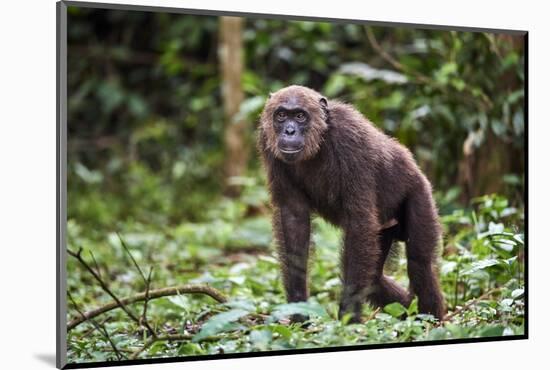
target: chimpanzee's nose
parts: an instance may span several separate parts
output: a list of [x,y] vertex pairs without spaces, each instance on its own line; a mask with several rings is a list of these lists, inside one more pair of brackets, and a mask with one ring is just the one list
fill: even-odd
[[295,133],[295,128],[292,126],[289,126],[285,127],[284,133],[289,136],[293,136]]

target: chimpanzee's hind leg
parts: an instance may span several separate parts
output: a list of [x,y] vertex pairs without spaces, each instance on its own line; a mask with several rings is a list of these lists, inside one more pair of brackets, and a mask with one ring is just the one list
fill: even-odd
[[437,246],[441,236],[441,231],[436,208],[431,193],[431,187],[427,181],[423,181],[409,197],[406,204],[406,222],[407,244],[406,251],[411,292],[417,296],[419,312],[434,315],[437,319],[442,319],[445,313],[444,301],[437,276],[435,267]]
[[373,305],[379,307],[383,307],[388,304],[395,302],[399,302],[406,307],[411,303],[411,298],[409,293],[392,279],[384,275],[383,272],[384,264],[390,252],[391,247],[397,234],[399,225],[398,225],[382,231],[381,238],[382,257],[378,269],[378,278],[374,292],[369,295],[366,299]]

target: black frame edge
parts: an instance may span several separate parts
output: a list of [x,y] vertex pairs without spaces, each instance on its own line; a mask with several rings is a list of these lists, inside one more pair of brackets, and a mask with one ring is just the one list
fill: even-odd
[[525,207],[523,215],[524,215],[524,244],[524,264],[523,269],[524,281],[525,303],[524,325],[523,330],[526,339],[529,338],[529,297],[528,291],[529,285],[529,201],[529,75],[529,32],[526,32],[523,38],[523,53],[524,57],[523,64],[524,91],[523,112],[523,124],[525,128],[524,133],[523,144],[525,156],[525,162],[524,199]]

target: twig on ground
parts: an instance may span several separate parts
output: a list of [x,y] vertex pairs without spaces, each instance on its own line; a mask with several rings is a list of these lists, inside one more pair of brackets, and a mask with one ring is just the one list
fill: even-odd
[[[131,353],[130,358],[133,359],[138,357],[140,353],[146,350],[153,344],[158,341],[165,341],[188,340],[192,338],[192,335],[186,334],[160,335],[152,329],[147,319],[147,311],[149,300],[151,299],[188,293],[201,293],[206,294],[218,301],[222,303],[227,301],[227,298],[219,291],[207,285],[195,284],[191,284],[154,290],[150,290],[153,268],[150,268],[147,278],[144,274],[122,239],[119,235],[122,244],[145,283],[145,292],[132,296],[120,300],[109,288],[106,282],[102,279],[99,265],[91,252],[91,256],[95,265],[95,269],[90,266],[82,257],[82,247],[76,252],[67,249],[67,253],[79,261],[84,267],[99,283],[101,287],[114,301],[95,309],[85,313],[79,310],[75,302],[68,291],[69,297],[80,316],[72,320],[67,326],[67,331],[70,331],[80,324],[89,320],[95,328],[101,332],[111,345],[119,361],[123,356],[111,339],[105,327],[98,324],[94,319],[98,315],[117,308],[121,308],[129,317],[139,325],[146,328],[151,336],[144,344],[141,348]],[[126,306],[140,301],[144,301],[143,310],[139,318]]]
[[381,308],[379,307],[377,307],[369,316],[366,321],[367,322],[375,318],[377,314],[381,311]]
[[[89,330],[83,333],[80,337],[80,338],[84,338],[91,334],[92,333],[98,329],[94,326],[92,326]],[[104,326],[110,319],[108,316],[100,321],[98,321],[98,323],[100,326]]]
[[[199,284],[186,284],[180,286],[163,288],[150,290],[148,296],[148,300],[169,296],[184,294],[206,294],[220,303],[224,303],[228,300],[225,295],[216,289],[207,285]],[[137,302],[144,301],[146,296],[146,291],[132,296],[121,299],[120,304],[116,301],[104,305],[84,313],[84,317],[79,317],[72,320],[67,326],[67,330],[70,331],[83,322],[89,319],[97,316],[114,309],[123,307]]]
[[149,295],[151,279],[153,269],[151,266],[146,282],[146,287],[144,303],[143,310],[141,317],[141,321],[142,321],[144,326],[148,329],[153,337],[157,336],[156,332],[152,330],[147,319],[147,311],[149,299]]
[[95,270],[100,278],[102,278],[101,271],[101,270],[97,261],[93,253],[90,250],[90,254],[95,266]]
[[[90,319],[90,321],[95,328],[105,337],[110,344],[117,357],[118,360],[122,360],[123,356],[112,340],[105,326],[101,325],[96,321],[92,319]],[[67,291],[67,294],[69,299],[72,303],[76,311],[84,318],[84,314],[79,308],[69,291]]]
[[131,253],[125,242],[118,232],[116,233],[123,248],[130,258],[136,268],[141,276],[145,283],[147,283],[146,278],[144,274],[139,266],[137,262]]
[[[81,248],[76,252],[67,249],[67,253],[72,256],[80,262],[93,276],[98,282],[103,290],[115,300],[115,301],[126,314],[139,325],[141,325],[140,321],[134,313],[128,309],[124,303],[112,292],[105,281],[101,278],[100,274],[93,269],[81,256],[82,248]],[[92,254],[92,258],[94,258]]]
[[467,310],[467,309],[483,300],[502,289],[502,287],[497,287],[488,291],[482,295],[469,301],[469,302],[459,309],[452,312],[443,318],[442,322],[445,322]]
[[152,268],[150,269],[148,278],[146,278],[142,270],[130,251],[124,240],[117,231],[117,235],[122,246],[136,268],[142,279],[146,287],[146,295],[144,303],[144,307],[142,315],[139,320],[139,324],[145,327],[152,336],[157,336],[156,332],[152,329],[146,317],[147,306],[148,302],[148,294],[150,286],[150,283]]

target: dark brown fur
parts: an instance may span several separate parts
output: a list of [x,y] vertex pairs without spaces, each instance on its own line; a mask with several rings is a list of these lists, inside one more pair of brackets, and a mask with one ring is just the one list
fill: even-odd
[[[307,270],[310,241],[310,218],[312,213],[317,213],[330,222],[342,228],[344,232],[344,245],[342,253],[342,270],[343,289],[340,305],[340,316],[348,312],[353,314],[352,321],[359,322],[362,303],[366,300],[379,307],[396,301],[408,307],[414,294],[419,297],[419,312],[430,313],[441,320],[445,312],[443,300],[435,270],[435,252],[441,233],[430,184],[416,164],[409,150],[379,130],[351,106],[337,101],[328,101],[315,91],[301,86],[290,86],[272,94],[266,103],[260,122],[258,145],[267,173],[274,211],[273,224],[282,270],[283,281],[289,302],[303,301],[308,298]],[[277,144],[280,134],[275,130],[274,111],[287,102],[299,106],[309,114],[310,119],[304,130],[305,147],[291,162],[279,151]],[[383,274],[384,263],[394,239],[405,241],[411,294]]]

